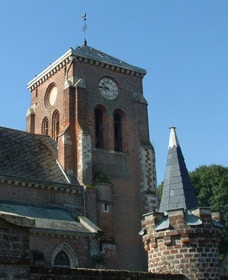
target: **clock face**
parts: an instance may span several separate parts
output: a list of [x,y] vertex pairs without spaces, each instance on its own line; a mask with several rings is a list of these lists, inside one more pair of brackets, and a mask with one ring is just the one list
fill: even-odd
[[118,94],[118,89],[117,85],[114,80],[113,80],[109,78],[105,77],[100,80],[98,85],[99,89],[100,92],[103,97],[109,100],[113,100],[117,98]]

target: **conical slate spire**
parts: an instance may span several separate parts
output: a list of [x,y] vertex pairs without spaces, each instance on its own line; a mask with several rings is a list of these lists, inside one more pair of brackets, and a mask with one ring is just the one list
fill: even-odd
[[175,129],[174,127],[170,127],[170,135],[168,153],[167,163],[164,182],[161,202],[159,212],[165,212],[170,210],[174,210],[182,208],[182,209],[189,210],[198,207],[198,204],[194,189],[191,183],[184,159],[178,140]]

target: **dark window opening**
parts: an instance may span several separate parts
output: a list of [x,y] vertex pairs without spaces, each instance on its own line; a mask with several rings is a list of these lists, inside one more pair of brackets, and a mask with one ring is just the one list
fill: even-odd
[[69,258],[65,252],[64,251],[60,251],[56,256],[54,261],[54,265],[57,266],[70,267],[70,262]]
[[115,147],[115,151],[122,151],[122,116],[118,113],[114,113],[114,137]]
[[57,111],[55,111],[53,115],[52,126],[52,130],[53,137],[55,140],[59,140],[57,139],[59,132],[59,112]]
[[42,133],[41,131],[42,135],[48,135],[48,120],[46,117],[43,119],[42,126]]
[[103,244],[101,243],[99,243],[99,249],[102,253],[103,249]]
[[95,136],[96,140],[95,147],[98,148],[103,148],[104,146],[104,138],[103,119],[103,114],[102,110],[98,109],[96,109],[95,112]]
[[103,212],[109,212],[109,205],[107,203],[103,203],[102,208],[103,208]]

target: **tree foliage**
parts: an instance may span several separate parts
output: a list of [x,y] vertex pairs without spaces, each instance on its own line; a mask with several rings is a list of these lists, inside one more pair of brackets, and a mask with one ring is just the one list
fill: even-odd
[[[212,211],[219,211],[221,216],[221,222],[224,227],[222,233],[222,237],[220,249],[220,256],[222,260],[228,251],[228,168],[220,165],[202,165],[193,171],[189,173],[191,181],[194,187],[198,201],[199,206],[206,206],[210,207]],[[158,188],[158,196],[160,200],[161,198],[163,185],[163,181]]]
[[206,206],[210,207],[212,211],[219,211],[221,216],[221,222],[224,227],[222,233],[222,237],[220,249],[221,257],[222,259],[228,251],[228,168],[220,165],[209,165],[211,166],[202,165],[193,171],[189,173],[191,181],[195,189],[198,200],[199,206]]

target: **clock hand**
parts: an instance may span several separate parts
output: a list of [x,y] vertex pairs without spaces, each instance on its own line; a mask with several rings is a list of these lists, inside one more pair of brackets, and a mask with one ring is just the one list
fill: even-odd
[[110,90],[108,86],[107,88],[107,85],[103,83],[102,83],[105,88],[105,89]]
[[104,89],[109,90],[109,89],[104,83],[103,86],[99,86],[99,88],[103,88]]

